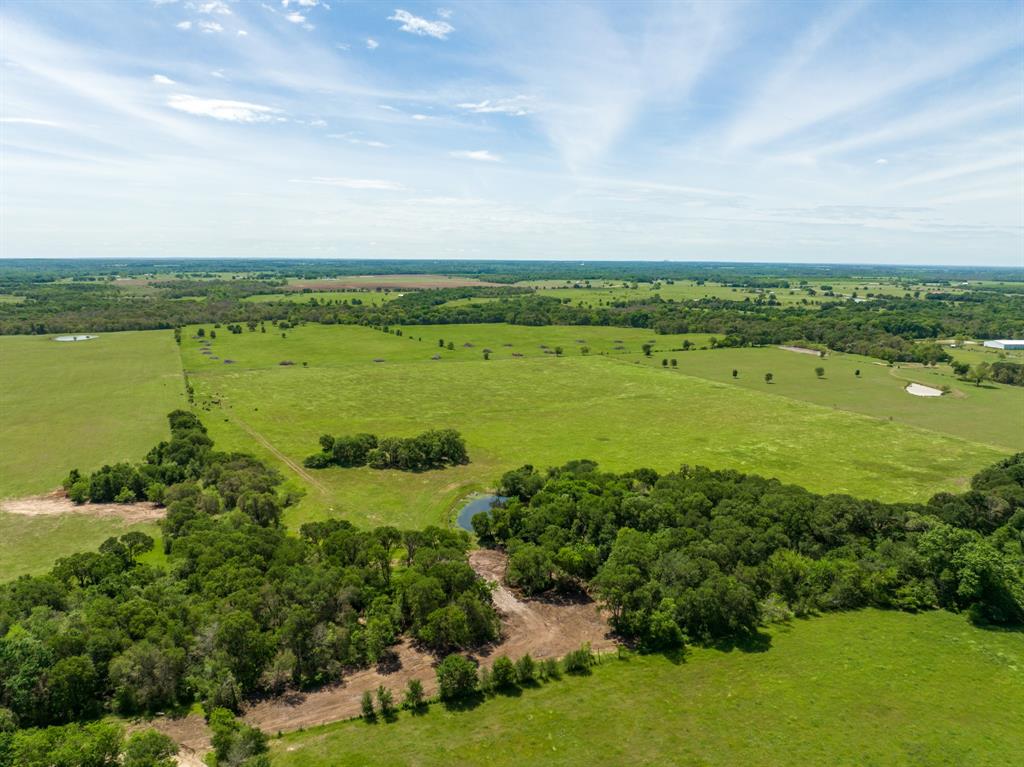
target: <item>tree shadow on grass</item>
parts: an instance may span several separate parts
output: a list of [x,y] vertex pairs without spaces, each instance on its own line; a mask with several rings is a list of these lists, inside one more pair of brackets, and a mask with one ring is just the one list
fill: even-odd
[[450,700],[442,701],[441,704],[447,711],[454,712],[469,711],[476,708],[485,702],[485,696],[479,692],[475,692],[471,694],[455,700]]
[[740,651],[746,653],[763,653],[771,649],[772,641],[772,636],[759,630],[751,634],[735,637],[724,638],[710,643],[708,647],[724,652]]

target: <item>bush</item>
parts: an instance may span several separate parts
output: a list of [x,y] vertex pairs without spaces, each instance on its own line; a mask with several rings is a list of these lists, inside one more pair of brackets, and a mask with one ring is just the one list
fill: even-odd
[[439,697],[445,701],[454,701],[468,697],[476,691],[478,679],[476,666],[469,659],[457,654],[452,654],[445,658],[438,666],[436,671],[439,688]]
[[373,694],[367,689],[363,694],[361,700],[361,714],[364,720],[368,722],[373,722],[376,718],[376,711],[375,711]]
[[408,683],[404,698],[403,705],[407,710],[416,711],[422,709],[425,704],[425,697],[422,682],[417,679],[411,679]]
[[493,685],[498,689],[508,689],[515,686],[517,679],[516,670],[512,661],[506,656],[501,656],[495,660],[491,672]]
[[530,655],[526,654],[516,661],[515,668],[517,682],[521,685],[526,685],[535,681],[536,675],[536,664]]
[[578,649],[570,652],[562,659],[562,666],[565,672],[569,674],[584,675],[591,673],[591,667],[595,661],[588,642]]

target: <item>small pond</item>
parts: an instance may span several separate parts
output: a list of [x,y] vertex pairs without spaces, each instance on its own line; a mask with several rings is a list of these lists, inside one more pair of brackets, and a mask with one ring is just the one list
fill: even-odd
[[507,500],[507,497],[490,494],[473,497],[459,512],[456,521],[458,527],[469,532],[473,532],[471,521],[474,515],[481,512],[489,512],[494,504]]

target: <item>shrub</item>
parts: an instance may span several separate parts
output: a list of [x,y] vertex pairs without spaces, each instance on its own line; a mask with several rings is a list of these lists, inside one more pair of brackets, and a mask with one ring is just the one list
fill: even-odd
[[495,660],[492,669],[492,680],[495,687],[499,689],[507,689],[515,686],[517,680],[515,667],[512,661],[506,656],[501,656]]
[[453,701],[467,697],[476,691],[478,679],[476,666],[466,658],[457,654],[452,654],[445,658],[438,666],[436,671],[439,688],[439,695],[442,700]]

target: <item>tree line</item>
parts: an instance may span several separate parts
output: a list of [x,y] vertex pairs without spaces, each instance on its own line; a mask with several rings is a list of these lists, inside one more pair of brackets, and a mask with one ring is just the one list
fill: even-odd
[[456,430],[451,429],[427,430],[413,437],[403,438],[390,437],[380,438],[366,433],[338,436],[322,435],[319,440],[321,451],[306,458],[303,464],[309,468],[323,468],[333,465],[344,467],[369,466],[376,469],[396,469],[404,471],[422,471],[469,463],[469,457],[464,440]]
[[977,474],[964,494],[939,493],[926,504],[889,504],[842,495],[818,495],[799,487],[752,475],[690,466],[663,476],[646,469],[620,474],[601,472],[591,461],[577,461],[541,474],[529,465],[503,476],[498,492],[511,498],[506,504],[474,516],[472,524],[482,543],[507,547],[509,554],[507,578],[529,595],[586,586],[609,608],[615,630],[651,649],[677,647],[687,641],[706,642],[749,639],[764,622],[824,611],[872,606],[913,611],[940,608],[966,612],[976,622],[1015,626],[1024,623],[1024,454],[1017,454]]

